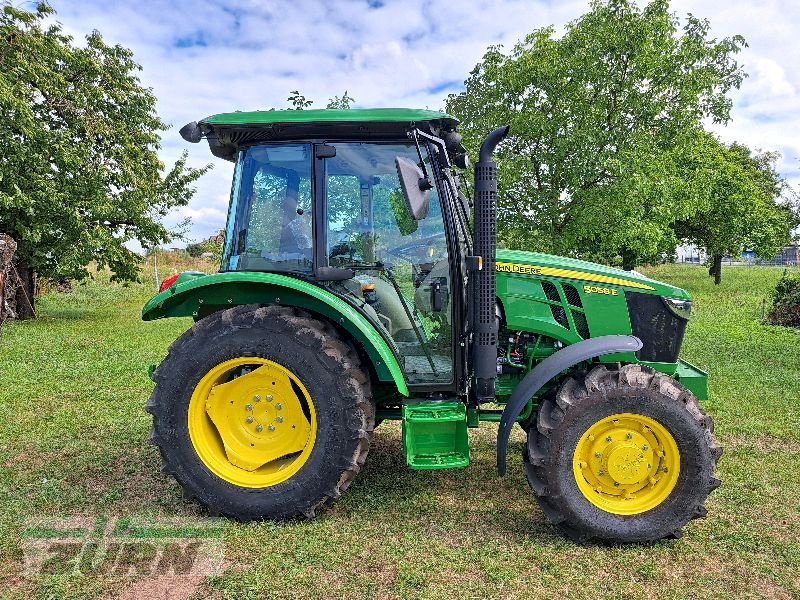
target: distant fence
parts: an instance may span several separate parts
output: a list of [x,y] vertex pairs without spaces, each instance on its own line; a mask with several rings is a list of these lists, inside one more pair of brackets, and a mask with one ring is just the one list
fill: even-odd
[[[730,266],[773,266],[796,267],[800,267],[800,262],[789,260],[782,260],[777,258],[770,260],[759,259],[747,260],[740,259],[736,260],[730,257],[725,257],[722,262],[723,265]],[[697,259],[697,257],[682,257],[682,259],[677,260],[676,263],[681,264],[690,264],[703,266],[707,266],[705,259]]]
[[[727,255],[723,257],[723,265],[744,266],[775,266],[796,267],[800,266],[800,260],[795,256],[780,254],[770,259],[765,259],[752,255],[745,255],[735,258]],[[690,255],[685,255],[676,260],[677,263],[684,264],[708,265],[706,256]]]

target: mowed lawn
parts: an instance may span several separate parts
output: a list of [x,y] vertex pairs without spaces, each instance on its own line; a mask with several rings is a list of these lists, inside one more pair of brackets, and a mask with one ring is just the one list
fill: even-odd
[[[398,425],[386,423],[377,430],[365,469],[336,506],[311,522],[239,524],[227,521],[224,528],[225,570],[220,577],[183,583],[176,593],[235,598],[416,598],[553,597],[576,598],[628,597],[689,598],[722,597],[800,597],[800,332],[762,324],[762,303],[782,271],[776,268],[725,267],[722,285],[715,287],[701,266],[664,266],[646,270],[650,275],[689,289],[696,298],[696,312],[688,331],[683,356],[711,373],[709,401],[704,406],[715,418],[717,435],[725,448],[719,470],[723,485],[708,500],[708,518],[691,522],[681,539],[648,546],[576,546],[549,524],[530,496],[521,463],[522,432],[515,431],[507,477],[496,476],[493,424],[470,432],[473,463],[466,471],[412,472],[405,467]],[[203,510],[185,499],[175,481],[161,473],[157,450],[146,442],[151,418],[142,409],[152,389],[146,367],[164,357],[170,343],[191,324],[188,319],[141,323],[139,309],[152,290],[152,281],[127,287],[110,283],[103,274],[69,294],[48,293],[40,300],[38,321],[7,324],[0,333],[0,597],[108,597],[147,589],[148,581],[64,575],[23,578],[20,542],[27,518],[42,516],[122,517],[129,516],[203,518]]]

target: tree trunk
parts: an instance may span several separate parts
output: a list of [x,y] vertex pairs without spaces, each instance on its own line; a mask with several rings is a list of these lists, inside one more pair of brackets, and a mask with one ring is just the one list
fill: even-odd
[[32,268],[15,253],[18,247],[16,241],[10,236],[6,234],[0,234],[0,276],[2,280],[0,299],[0,322],[11,319],[26,319],[35,318],[34,300],[35,296],[36,276]]
[[16,311],[18,320],[24,320],[36,318],[35,306],[36,274],[32,267],[28,266],[24,261],[18,259],[16,262],[17,286],[16,291]]
[[10,277],[12,260],[17,246],[16,242],[9,236],[5,234],[0,234],[0,325],[10,317],[7,310],[6,293],[7,288],[10,292],[10,287],[7,283]]
[[636,255],[633,251],[628,248],[624,248],[620,251],[622,259],[622,265],[623,269],[627,271],[631,271],[635,269],[636,265]]
[[721,284],[721,272],[723,255],[719,254],[712,255],[712,260],[711,264],[709,268],[709,275],[714,277],[715,286]]

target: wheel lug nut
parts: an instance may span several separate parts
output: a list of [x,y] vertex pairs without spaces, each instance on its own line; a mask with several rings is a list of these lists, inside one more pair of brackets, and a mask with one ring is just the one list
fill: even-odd
[[261,396],[259,395],[255,395],[253,399],[255,400],[253,401],[259,402],[261,400]]
[[256,430],[257,432],[261,432],[263,428],[260,424],[256,426]]
[[603,455],[599,452],[595,452],[594,455],[596,458],[600,459],[602,456]]
[[253,418],[252,416],[248,416],[246,419],[247,424],[248,423],[252,423],[254,419]]
[[627,433],[626,435],[626,439],[630,440],[631,438],[632,440],[632,435],[631,433]]
[[282,409],[282,405],[281,403],[277,403],[275,406],[276,410],[280,410]]
[[266,400],[268,401],[272,401],[273,397],[270,393],[269,395],[266,396]]
[[269,431],[275,431],[275,426],[271,424],[268,427]]
[[604,470],[603,472],[602,470],[598,472],[598,476],[603,476],[604,474]]
[[614,482],[614,486],[617,487],[621,486],[620,485],[619,482]]
[[248,411],[252,411],[253,407],[252,404],[247,404],[245,407],[246,410]]
[[613,441],[611,436],[608,436],[606,439],[607,443],[608,441],[609,443]]
[[643,445],[642,449],[643,451],[647,451],[649,449],[648,445]]
[[281,416],[277,416],[276,420],[278,423],[282,423],[283,421],[283,417]]

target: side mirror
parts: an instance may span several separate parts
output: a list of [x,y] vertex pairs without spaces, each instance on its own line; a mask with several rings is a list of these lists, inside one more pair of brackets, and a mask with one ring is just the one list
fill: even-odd
[[197,122],[193,121],[183,126],[179,131],[179,133],[184,140],[191,143],[198,143],[202,138],[202,132]]
[[398,156],[394,159],[403,194],[408,209],[414,220],[418,221],[424,219],[428,214],[430,199],[430,190],[433,186],[418,165],[411,160],[405,157]]

